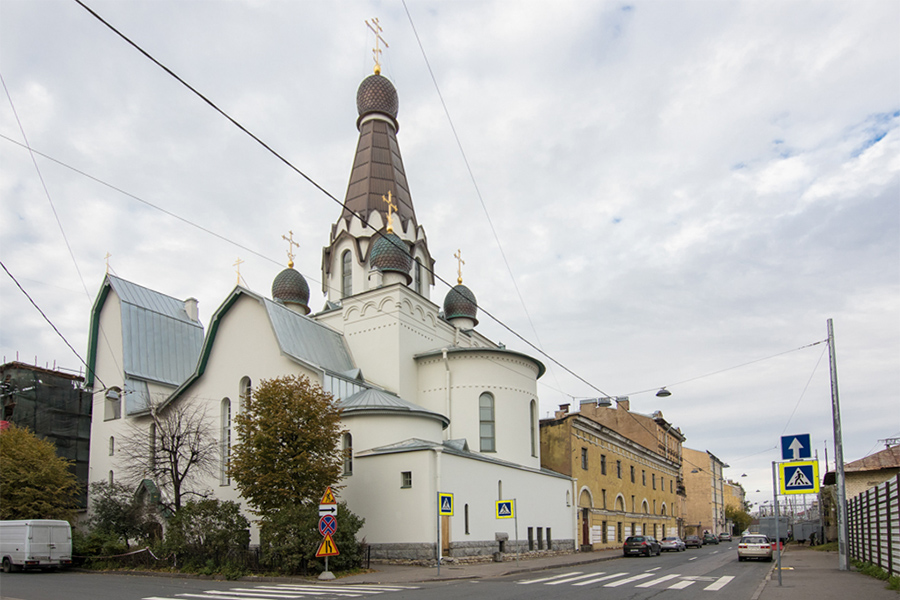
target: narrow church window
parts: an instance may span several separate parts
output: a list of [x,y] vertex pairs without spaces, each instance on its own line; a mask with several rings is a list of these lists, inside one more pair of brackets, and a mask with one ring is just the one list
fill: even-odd
[[486,392],[481,394],[479,402],[480,430],[480,452],[496,452],[495,440],[494,397],[489,393]]
[[151,423],[149,429],[149,441],[148,456],[149,468],[151,472],[155,469],[156,453],[156,433],[157,429],[155,423]]
[[243,413],[246,409],[251,399],[252,393],[252,381],[248,376],[244,376],[241,380],[239,386],[239,405],[238,409],[240,413]]
[[343,475],[347,476],[352,475],[353,464],[352,463],[352,435],[348,432],[343,435],[343,443],[342,443],[344,455],[343,460]]
[[341,280],[342,281],[341,288],[341,294],[342,298],[352,295],[352,276],[351,253],[349,250],[345,250],[342,255]]
[[537,457],[538,435],[538,429],[537,408],[536,403],[533,399],[530,404],[530,414],[531,436],[531,454],[533,457]]
[[230,458],[231,430],[231,403],[229,398],[223,398],[221,406],[221,423],[220,446],[220,479],[221,485],[230,485],[230,477],[228,473]]
[[581,449],[581,467],[584,471],[588,469],[588,452],[587,448],[583,447]]
[[423,282],[422,284],[423,274],[423,270],[421,261],[419,258],[415,258],[414,271],[415,291],[422,296]]
[[115,448],[115,438],[112,436],[110,436],[109,441],[109,448],[108,455],[110,456],[114,456]]
[[465,503],[464,510],[464,516],[465,534],[470,534],[469,519],[469,505]]
[[108,475],[108,482],[110,486],[114,486],[114,474],[113,470],[109,470]]
[[401,473],[401,488],[412,488],[412,471],[406,471]]
[[121,415],[121,391],[117,388],[110,388],[105,395],[105,409],[104,420],[110,420],[119,419]]

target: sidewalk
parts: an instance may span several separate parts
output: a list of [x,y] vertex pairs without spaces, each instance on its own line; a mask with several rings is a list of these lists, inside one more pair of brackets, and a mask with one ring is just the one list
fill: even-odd
[[886,589],[886,582],[852,571],[839,571],[838,566],[838,553],[816,551],[807,546],[799,546],[789,545],[782,557],[782,587],[778,585],[777,564],[773,566],[761,592],[753,597],[759,600],[805,599],[820,600],[845,600],[858,598],[868,600],[888,599],[897,600],[900,594]]

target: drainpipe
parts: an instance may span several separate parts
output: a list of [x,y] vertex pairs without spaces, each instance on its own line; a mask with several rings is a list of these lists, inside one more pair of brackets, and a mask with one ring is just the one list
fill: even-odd
[[435,486],[433,496],[435,503],[433,511],[436,519],[436,552],[438,575],[440,572],[440,567],[442,560],[442,543],[441,539],[442,519],[439,509],[438,500],[438,495],[441,491],[441,459],[442,447],[434,447],[435,464]]
[[445,439],[453,439],[452,434],[452,420],[450,411],[451,407],[451,390],[450,386],[451,382],[451,375],[449,367],[448,352],[448,348],[442,348],[442,358],[445,368],[445,413],[450,421],[445,435]]

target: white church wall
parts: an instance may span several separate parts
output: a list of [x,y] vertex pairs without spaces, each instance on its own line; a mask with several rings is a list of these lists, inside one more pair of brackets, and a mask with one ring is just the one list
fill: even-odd
[[441,422],[431,417],[417,416],[405,413],[381,414],[351,413],[342,416],[342,426],[352,434],[354,454],[409,439],[416,438],[441,444],[442,429]]

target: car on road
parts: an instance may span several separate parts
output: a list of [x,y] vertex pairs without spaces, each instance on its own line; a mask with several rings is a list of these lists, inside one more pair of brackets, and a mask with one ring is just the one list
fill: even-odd
[[651,536],[630,536],[624,541],[623,552],[624,556],[639,555],[643,555],[647,556],[654,555],[660,555],[661,549],[659,542]]
[[773,557],[773,550],[774,544],[764,535],[745,535],[739,540],[737,552],[739,561],[748,560],[752,558],[771,562]]
[[703,543],[699,536],[693,535],[685,537],[684,542],[687,547],[691,547],[702,548]]
[[678,536],[664,537],[660,542],[660,546],[662,551],[685,551],[686,547],[685,542],[680,539]]
[[720,542],[725,541],[731,542],[732,541],[732,537],[731,533],[725,532],[723,532],[718,535],[718,538]]
[[719,545],[719,540],[717,536],[710,533],[708,533],[703,536],[702,541],[703,545],[712,544]]

